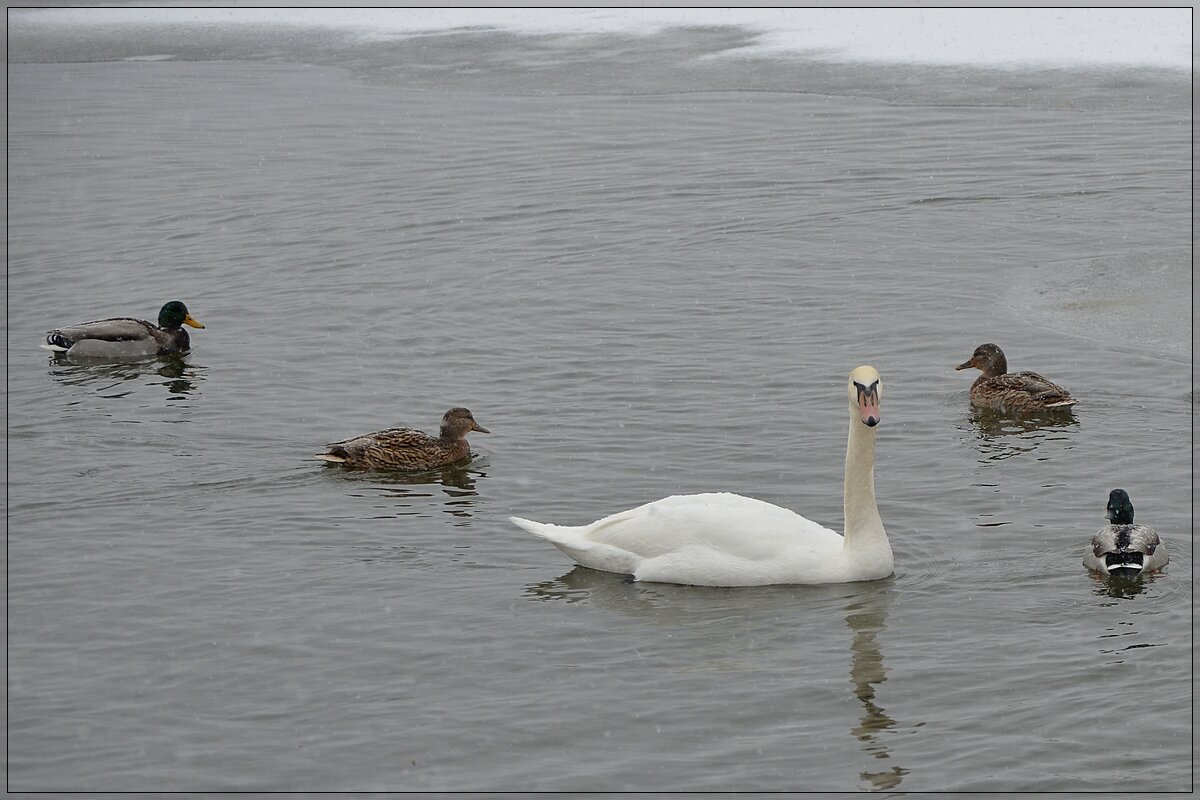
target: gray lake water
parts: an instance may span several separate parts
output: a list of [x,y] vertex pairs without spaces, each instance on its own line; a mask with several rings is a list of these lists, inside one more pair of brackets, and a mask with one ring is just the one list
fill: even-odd
[[[355,56],[268,47],[183,53],[189,60],[120,60],[184,52],[184,44],[111,36],[82,56],[50,35],[10,39],[9,64],[8,461],[8,760],[10,790],[1186,790],[1191,788],[1192,519],[1191,106],[1186,75],[934,71],[760,61],[678,63],[716,35],[694,33],[596,44],[596,75],[575,50],[510,36],[423,37]],[[715,589],[636,583],[572,566],[558,550],[507,523],[510,514],[575,525],[670,494],[723,490],[761,497],[840,530],[846,373],[861,362],[876,365],[886,385],[875,472],[880,509],[897,556],[894,579],[842,586]],[[467,405],[492,436],[475,435],[470,466],[418,478],[338,470],[309,459],[326,442],[400,423],[431,430],[450,406]],[[53,326],[122,314],[148,317],[177,297],[204,323],[186,357],[110,365],[58,362],[36,346]],[[1081,399],[1063,424],[1020,425],[973,417],[959,364],[983,341],[1000,343],[1013,369],[1037,369]],[[1080,560],[1116,486],[1165,540],[1172,562],[1165,573],[1130,587],[1096,582]]]

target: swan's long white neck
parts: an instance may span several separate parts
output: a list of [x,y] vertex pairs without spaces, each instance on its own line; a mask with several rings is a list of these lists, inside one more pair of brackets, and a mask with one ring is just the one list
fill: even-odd
[[860,551],[865,549],[886,548],[890,555],[890,548],[876,502],[874,487],[874,472],[875,428],[868,426],[860,421],[857,409],[852,407],[844,479],[844,536],[843,551]]

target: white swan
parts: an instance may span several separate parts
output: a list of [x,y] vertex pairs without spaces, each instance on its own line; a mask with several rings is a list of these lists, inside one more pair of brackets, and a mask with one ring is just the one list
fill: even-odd
[[673,496],[600,519],[589,525],[577,527],[557,526],[510,516],[511,522],[550,541],[580,565],[594,569],[627,574],[635,580],[711,586],[838,583],[886,578],[893,573],[894,557],[876,505],[873,471],[876,426],[880,420],[881,380],[875,368],[861,365],[849,374],[848,395],[851,417],[844,477],[845,537],[782,507],[735,494],[721,493]]

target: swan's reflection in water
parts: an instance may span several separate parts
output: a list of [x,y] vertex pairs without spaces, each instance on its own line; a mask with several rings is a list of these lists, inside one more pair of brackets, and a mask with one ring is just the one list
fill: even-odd
[[[141,385],[163,385],[170,395],[185,396],[196,392],[205,367],[189,363],[187,354],[175,354],[137,359],[81,359],[70,357],[63,353],[54,353],[49,360],[49,375],[62,385],[94,388],[100,396],[106,399],[114,399],[129,396]],[[148,381],[140,381],[144,377],[151,377]],[[155,380],[157,376],[166,380]]]
[[571,603],[590,601],[601,607],[633,616],[656,616],[673,613],[667,597],[671,590],[704,589],[700,587],[681,587],[670,584],[632,582],[613,573],[599,571],[577,565],[558,578],[527,585],[522,595],[531,600]]
[[588,599],[594,589],[602,589],[605,583],[614,583],[614,575],[577,566],[558,578],[527,585],[522,594],[529,599],[544,601],[559,601],[567,603],[581,602]]
[[863,707],[857,724],[850,729],[850,735],[860,742],[864,752],[879,768],[862,770],[859,774],[867,790],[885,791],[897,788],[909,770],[892,763],[892,754],[886,742],[887,733],[898,726],[877,700],[877,687],[886,681],[888,672],[878,638],[886,629],[886,616],[894,597],[893,580],[817,587],[755,587],[744,590],[629,582],[617,575],[577,566],[559,578],[525,586],[523,594],[527,599],[570,603],[590,602],[632,616],[663,617],[674,626],[679,624],[679,615],[688,613],[676,595],[695,596],[702,593],[731,610],[744,604],[734,593],[741,591],[770,592],[803,592],[827,598],[829,593],[840,593],[846,599],[845,620],[852,633],[849,658],[849,674],[854,696]]
[[[872,587],[860,595],[851,599],[846,610],[846,622],[854,634],[851,646],[850,676],[855,695],[863,706],[863,715],[858,725],[850,733],[863,744],[864,752],[882,762],[890,762],[892,757],[889,749],[881,739],[883,733],[895,727],[896,723],[876,701],[876,686],[886,681],[887,669],[884,665],[883,655],[876,638],[885,628],[886,613],[891,604],[894,593],[890,586]],[[896,789],[908,771],[897,764],[884,769],[862,771],[859,776],[869,784],[868,788],[879,791]]]

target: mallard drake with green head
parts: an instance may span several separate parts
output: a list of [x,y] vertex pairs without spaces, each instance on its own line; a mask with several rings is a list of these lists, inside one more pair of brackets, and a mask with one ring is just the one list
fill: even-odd
[[327,453],[316,454],[315,458],[352,467],[414,471],[432,470],[464,460],[470,456],[470,449],[465,437],[470,432],[491,433],[478,424],[469,409],[457,407],[447,411],[442,418],[439,435],[435,437],[416,429],[403,427],[391,428],[329,444]]
[[996,344],[986,343],[976,348],[971,358],[954,369],[959,371],[974,368],[981,370],[982,375],[975,380],[970,389],[970,400],[975,406],[997,410],[1003,413],[1020,412],[1030,412],[1068,409],[1077,402],[1066,389],[1035,372],[1028,371],[1009,373],[1006,358],[1002,350]]
[[1110,492],[1106,513],[1110,524],[1095,534],[1083,561],[1084,566],[1104,576],[1134,577],[1159,571],[1169,563],[1168,555],[1156,531],[1151,528],[1133,523],[1134,509],[1128,494],[1125,489],[1114,489]]
[[184,302],[174,300],[165,304],[159,312],[157,326],[147,321],[133,318],[110,318],[52,330],[47,335],[43,348],[76,357],[105,358],[142,357],[183,352],[190,347],[190,339],[184,325],[199,329],[206,327],[191,316]]

